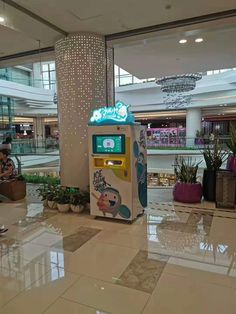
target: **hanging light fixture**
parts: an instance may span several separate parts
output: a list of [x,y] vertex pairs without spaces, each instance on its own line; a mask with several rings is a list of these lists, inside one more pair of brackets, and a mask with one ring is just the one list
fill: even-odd
[[196,82],[202,78],[202,76],[199,72],[194,74],[190,74],[176,75],[163,77],[159,79],[156,80],[156,84],[160,86],[163,93],[165,93],[164,99],[164,103],[166,104],[167,109],[171,109],[187,107],[191,100],[191,95],[187,93],[195,89],[196,85]]

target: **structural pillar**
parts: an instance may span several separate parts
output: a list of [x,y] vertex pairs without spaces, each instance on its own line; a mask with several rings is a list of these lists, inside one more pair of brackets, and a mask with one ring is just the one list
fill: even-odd
[[197,131],[201,131],[201,109],[199,108],[189,108],[188,110],[187,108],[186,119],[186,146],[189,147],[193,147],[195,144],[195,140]]
[[38,147],[42,147],[43,146],[43,142],[45,138],[45,127],[43,122],[43,118],[39,117],[36,117],[34,120],[34,137],[36,142],[36,146]]
[[43,88],[43,83],[42,74],[41,63],[37,62],[39,63],[33,63],[32,80],[33,78],[32,86],[39,88]]
[[111,93],[107,93],[108,78],[110,78],[107,72],[110,67],[111,54],[107,53],[107,49],[104,36],[92,33],[79,33],[77,34],[72,34],[58,41],[55,46],[56,67],[58,96],[58,104],[60,143],[60,169],[61,185],[69,187],[78,187],[82,189],[87,189],[89,182],[87,125],[92,111],[96,108],[103,106],[108,105],[110,101]]

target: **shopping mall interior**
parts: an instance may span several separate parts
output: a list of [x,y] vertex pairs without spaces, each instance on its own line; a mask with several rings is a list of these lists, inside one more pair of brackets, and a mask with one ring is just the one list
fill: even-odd
[[155,0],[121,0],[117,2],[82,0],[0,0],[0,291],[0,313],[9,314],[236,314],[236,309],[236,45],[236,0],[219,1]]

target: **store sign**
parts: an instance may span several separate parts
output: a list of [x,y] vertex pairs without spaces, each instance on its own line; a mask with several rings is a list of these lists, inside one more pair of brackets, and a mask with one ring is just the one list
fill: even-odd
[[90,124],[100,124],[115,124],[119,123],[128,124],[134,124],[135,120],[133,114],[129,111],[129,107],[121,102],[120,101],[115,104],[115,106],[109,107],[104,107],[97,109],[93,111],[93,114],[90,120]]

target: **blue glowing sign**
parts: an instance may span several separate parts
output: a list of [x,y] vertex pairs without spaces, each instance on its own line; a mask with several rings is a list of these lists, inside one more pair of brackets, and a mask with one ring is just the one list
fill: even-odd
[[123,102],[118,102],[112,107],[103,107],[99,109],[94,110],[89,124],[92,125],[103,125],[108,124],[106,125],[113,124],[134,124],[135,120],[133,114],[129,111],[128,106],[122,103]]

